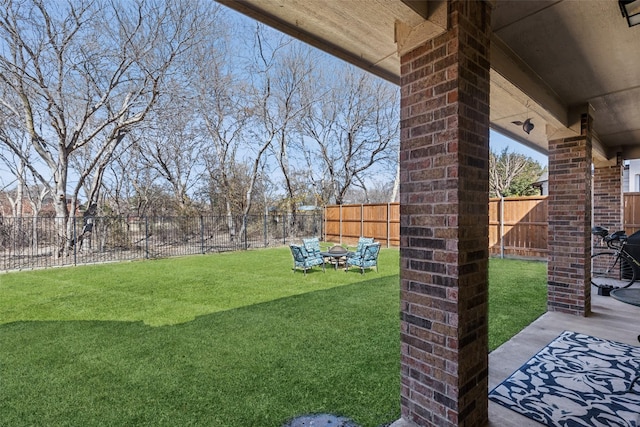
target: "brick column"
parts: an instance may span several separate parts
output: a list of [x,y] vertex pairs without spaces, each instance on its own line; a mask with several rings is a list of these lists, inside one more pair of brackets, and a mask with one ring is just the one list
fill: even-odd
[[558,311],[583,316],[589,315],[591,307],[590,265],[591,247],[591,209],[592,179],[591,174],[592,160],[591,117],[587,114],[583,114],[581,122],[581,136],[549,141],[549,174],[548,219],[549,223],[548,240],[549,259],[548,268],[548,311]]
[[620,164],[615,165],[595,167],[593,181],[593,226],[601,226],[610,230],[611,232],[623,229],[623,201],[622,180],[624,167],[621,161]]
[[402,379],[401,402],[403,419],[421,426],[479,426],[488,424],[488,337],[487,333],[488,247],[489,58],[490,20],[490,2],[453,2],[449,3],[450,30],[401,57],[401,146],[400,150],[401,286],[401,371]]

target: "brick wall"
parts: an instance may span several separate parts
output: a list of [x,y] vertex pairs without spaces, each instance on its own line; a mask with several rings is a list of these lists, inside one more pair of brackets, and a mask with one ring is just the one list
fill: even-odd
[[490,5],[485,2],[453,2],[449,4],[451,30],[401,57],[401,180],[400,197],[401,293],[402,381],[401,402],[403,418],[422,426],[440,426],[486,425],[488,421],[487,380],[488,368],[487,319],[489,74]]
[[585,316],[590,313],[590,300],[591,208],[591,168],[592,164],[591,127],[591,117],[585,114],[582,119],[582,131],[580,136],[549,141],[548,246],[548,310],[564,312],[576,315]]
[[594,171],[593,188],[593,224],[607,228],[612,231],[621,230],[623,227],[623,196],[622,187],[623,165],[618,165],[595,167]]

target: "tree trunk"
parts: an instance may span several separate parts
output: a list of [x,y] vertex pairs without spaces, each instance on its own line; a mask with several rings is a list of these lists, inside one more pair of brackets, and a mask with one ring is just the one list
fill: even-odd
[[67,171],[66,162],[63,162],[61,155],[60,166],[54,177],[56,193],[54,200],[54,207],[56,215],[56,229],[58,237],[58,250],[54,254],[54,258],[60,258],[68,252],[69,240],[69,232],[70,228],[69,219],[69,212],[67,204],[66,195],[67,180],[66,171]]
[[398,165],[396,171],[396,176],[395,176],[393,188],[390,200],[391,203],[398,201],[399,194],[400,176],[400,166],[398,161]]

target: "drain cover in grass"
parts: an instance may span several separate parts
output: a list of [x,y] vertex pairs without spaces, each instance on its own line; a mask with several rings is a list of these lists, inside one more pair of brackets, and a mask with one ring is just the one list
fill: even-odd
[[337,416],[329,414],[312,414],[308,415],[304,415],[296,418],[283,425],[283,427],[360,427],[356,424],[347,418]]

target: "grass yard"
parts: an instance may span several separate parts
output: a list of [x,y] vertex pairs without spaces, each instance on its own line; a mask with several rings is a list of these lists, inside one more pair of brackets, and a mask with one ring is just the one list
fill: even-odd
[[492,258],[489,264],[489,346],[490,350],[497,348],[527,326],[546,311],[547,297],[547,262]]
[[[301,272],[291,273],[291,257],[288,247],[235,253],[4,274],[0,275],[0,426],[198,426],[277,427],[293,417],[306,413],[327,412],[347,416],[365,427],[375,427],[399,418],[399,327],[398,250],[382,249],[379,274],[314,269],[305,278]],[[542,313],[545,308],[546,264],[517,261],[492,260],[490,266],[490,341],[493,349]]]

